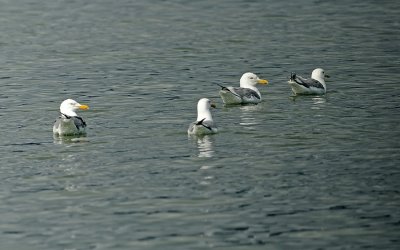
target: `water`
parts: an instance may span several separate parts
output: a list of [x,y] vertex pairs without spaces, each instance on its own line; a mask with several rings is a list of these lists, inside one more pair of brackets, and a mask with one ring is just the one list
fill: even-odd
[[[396,249],[400,247],[399,176],[400,156],[399,97],[400,35],[399,4],[395,1],[319,1],[303,0],[290,3],[283,1],[64,1],[2,0],[0,12],[0,139],[0,249]],[[236,85],[242,73],[252,71],[271,82],[260,89],[265,101],[255,106],[223,107],[215,84]],[[91,107],[89,111],[79,113],[88,121],[88,137],[60,140],[52,137],[52,123],[58,115],[59,104],[66,98],[72,98]],[[323,67],[330,75],[327,96],[292,97],[286,81],[292,70],[304,76],[317,67]],[[221,132],[212,136],[188,138],[185,130],[196,118],[196,102],[203,97],[211,98],[220,107],[212,112]]]

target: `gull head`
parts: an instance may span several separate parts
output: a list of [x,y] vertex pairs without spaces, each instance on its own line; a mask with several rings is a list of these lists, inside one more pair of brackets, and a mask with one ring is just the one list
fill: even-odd
[[329,78],[330,76],[324,73],[326,72],[321,68],[317,68],[313,70],[311,77],[312,78],[321,82],[325,82],[325,78]]
[[206,118],[206,120],[212,120],[212,118],[210,110],[212,108],[216,108],[216,105],[206,98],[203,98],[199,100],[197,106],[198,116],[198,120],[200,120],[204,118]]
[[81,110],[86,110],[90,108],[86,105],[79,104],[79,103],[74,100],[70,99],[66,99],[61,103],[60,108],[61,113],[68,116],[77,116],[76,112],[74,111]]
[[197,106],[198,111],[208,111],[212,108],[216,108],[216,105],[215,104],[211,102],[212,101],[206,98],[203,98],[199,100]]
[[268,81],[264,79],[260,79],[257,75],[253,73],[248,72],[243,74],[240,80],[240,87],[242,87],[247,88],[251,86],[254,87],[258,84],[268,84]]

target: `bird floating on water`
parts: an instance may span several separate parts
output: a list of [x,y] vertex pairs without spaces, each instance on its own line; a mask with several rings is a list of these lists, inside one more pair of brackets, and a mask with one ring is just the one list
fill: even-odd
[[76,110],[86,110],[90,108],[86,105],[82,105],[71,99],[67,99],[62,102],[60,106],[60,110],[61,114],[56,120],[53,126],[53,133],[56,135],[66,136],[71,135],[76,135],[85,134],[86,123],[83,118],[77,115]]
[[326,86],[325,81],[325,77],[329,79],[329,75],[325,74],[324,70],[320,68],[317,68],[312,71],[311,78],[307,79],[297,75],[293,71],[288,82],[294,94],[298,95],[299,94],[313,94],[320,95],[325,94],[327,89]]
[[218,130],[216,125],[213,120],[210,109],[211,107],[215,108],[216,106],[210,100],[206,98],[203,98],[198,101],[197,108],[197,120],[189,125],[188,131],[187,131],[189,135],[201,135],[217,133]]
[[227,87],[217,84],[222,88],[219,93],[222,99],[225,104],[256,104],[262,101],[261,94],[255,85],[260,84],[268,84],[268,81],[264,79],[260,79],[256,74],[248,72],[248,73],[243,74],[240,80],[240,87]]

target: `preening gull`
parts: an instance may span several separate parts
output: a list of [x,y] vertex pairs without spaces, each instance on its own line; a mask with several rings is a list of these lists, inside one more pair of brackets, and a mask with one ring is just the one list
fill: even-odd
[[268,80],[260,79],[256,74],[248,72],[248,73],[243,74],[240,80],[240,87],[227,87],[217,84],[222,88],[219,93],[222,99],[225,104],[246,104],[251,103],[256,104],[262,101],[261,95],[259,91],[256,86],[258,84],[268,84]]
[[213,120],[210,109],[211,107],[215,108],[216,107],[210,100],[206,98],[203,98],[198,101],[197,108],[197,120],[189,125],[188,131],[187,131],[189,135],[197,135],[212,134],[217,132],[218,130],[216,125]]
[[320,95],[325,94],[327,89],[326,86],[325,81],[325,77],[329,79],[329,75],[325,74],[324,70],[320,68],[316,68],[318,69],[314,69],[311,75],[311,78],[307,79],[297,75],[293,72],[291,74],[290,78],[288,82],[291,87],[294,94],[315,94]]
[[82,105],[71,99],[67,99],[62,102],[60,106],[60,110],[61,114],[56,120],[53,126],[53,133],[57,135],[75,135],[84,134],[86,125],[85,121],[79,116],[77,114],[75,111],[80,110],[86,110],[90,108],[86,105]]

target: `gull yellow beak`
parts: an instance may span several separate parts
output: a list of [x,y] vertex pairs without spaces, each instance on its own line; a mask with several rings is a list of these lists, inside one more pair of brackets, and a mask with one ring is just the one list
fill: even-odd
[[259,79],[258,82],[260,84],[268,84],[268,81],[264,79]]
[[80,104],[79,109],[84,110],[85,110],[89,109],[89,106],[85,105],[81,105]]

